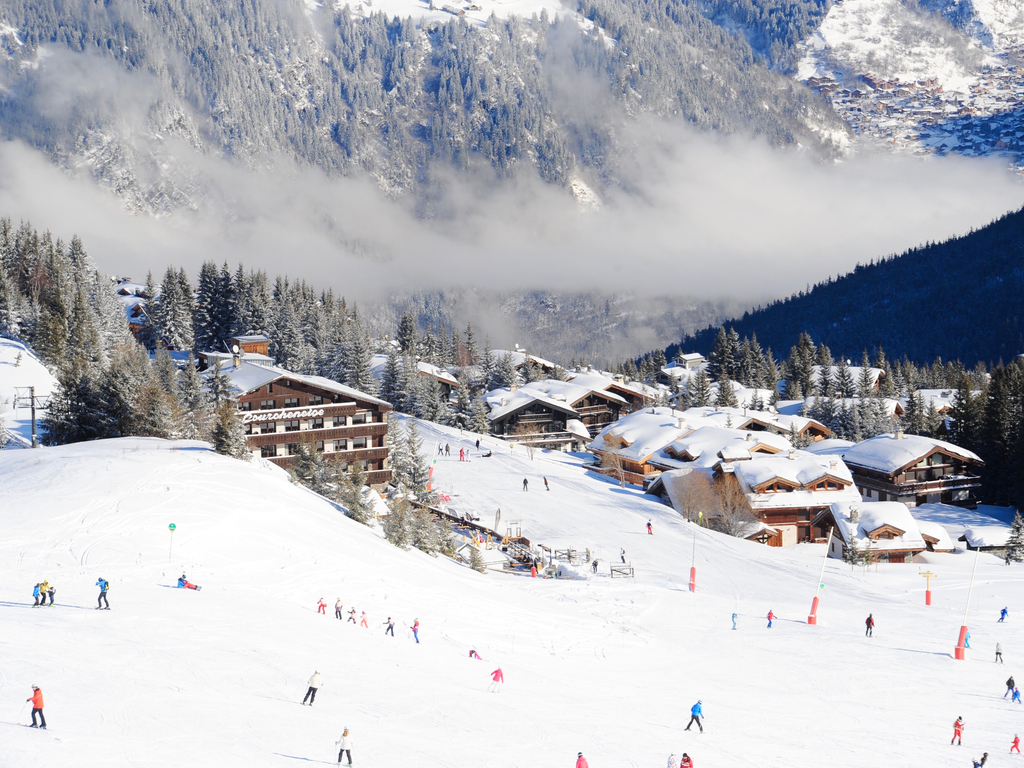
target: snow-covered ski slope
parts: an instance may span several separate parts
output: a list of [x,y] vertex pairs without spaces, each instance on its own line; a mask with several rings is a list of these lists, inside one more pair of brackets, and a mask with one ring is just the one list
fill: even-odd
[[[1011,764],[1004,755],[1024,713],[1000,698],[1009,672],[1024,675],[1024,571],[982,556],[969,621],[974,649],[964,663],[951,659],[975,555],[933,556],[935,606],[923,606],[924,581],[913,564],[855,571],[836,561],[826,567],[818,627],[805,624],[823,553],[821,545],[774,550],[696,529],[650,498],[583,472],[573,457],[497,449],[493,457],[460,463],[456,454],[476,437],[422,424],[427,446],[447,441],[456,456],[436,461],[435,476],[455,508],[473,509],[488,523],[499,505],[503,520],[522,519],[523,535],[544,544],[594,548],[602,559],[625,549],[637,579],[618,579],[546,580],[473,572],[449,561],[398,550],[261,462],[245,464],[212,454],[202,444],[130,439],[0,453],[0,766],[298,766],[334,763],[341,728],[351,728],[356,766],[570,767],[581,750],[594,768],[664,765],[669,751],[688,751],[700,768],[711,766],[961,766],[988,750],[992,766]],[[50,733],[20,728],[32,683],[43,688]],[[331,616],[336,598],[369,615],[370,630],[337,621]],[[31,586],[45,578],[57,586],[57,608],[31,608]],[[703,700],[707,733],[683,732],[690,705]],[[298,705],[315,669],[325,682],[312,709]],[[109,579],[111,611],[94,611],[98,576]],[[507,680],[499,694],[487,694],[488,673],[500,664]],[[950,747],[951,725],[959,714],[967,723],[963,747]],[[695,535],[698,592],[686,589]],[[171,588],[183,569],[202,592]],[[398,621],[397,638],[385,637],[381,624],[389,615]],[[418,646],[404,629],[417,617],[423,626]],[[878,620],[874,639],[863,637],[868,611]],[[992,664],[995,642],[1002,642],[1006,666]],[[771,608],[780,617],[769,632],[762,618]],[[1002,605],[1010,606],[1009,623],[995,623]],[[321,596],[329,603],[328,616],[316,615]],[[177,526],[169,563],[170,522]],[[485,660],[466,658],[473,647]]]

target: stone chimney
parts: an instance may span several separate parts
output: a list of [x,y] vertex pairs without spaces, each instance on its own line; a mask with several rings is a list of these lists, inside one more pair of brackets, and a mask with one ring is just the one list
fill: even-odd
[[850,508],[849,518],[851,523],[855,523],[858,522],[859,516],[859,510],[856,505],[852,505]]
[[794,450],[790,450],[788,456],[789,460],[795,460],[796,458],[796,451]]
[[895,439],[900,440],[904,439],[904,431],[901,429],[897,429],[895,435]]
[[746,433],[745,439],[748,443],[753,441],[753,437],[752,433],[748,432],[749,433]]

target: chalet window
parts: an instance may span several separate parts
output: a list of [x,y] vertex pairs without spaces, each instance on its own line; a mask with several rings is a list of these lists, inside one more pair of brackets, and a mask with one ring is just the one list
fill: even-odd
[[315,449],[323,454],[324,450],[324,441],[316,441],[314,444]]
[[242,412],[246,412],[251,411],[252,404],[250,400],[245,402],[239,402],[237,406],[238,411]]
[[323,405],[323,396],[310,396],[308,400],[308,404],[312,406],[313,405]]
[[347,440],[343,439],[333,440],[334,451],[342,451],[347,450]]
[[299,406],[299,398],[295,397],[296,398],[284,398],[284,408],[294,408]]
[[260,410],[273,410],[275,407],[275,400],[271,399],[269,400],[261,400],[260,406]]
[[265,422],[260,425],[260,430],[261,434],[270,434],[276,432],[276,422]]
[[268,394],[272,394],[273,392],[273,383],[271,383],[267,385],[267,390]]
[[352,421],[353,424],[363,424],[367,423],[368,419],[367,418],[368,414],[365,412],[359,412],[354,415]]
[[251,424],[247,424],[243,426],[245,427],[244,432],[247,436],[252,434],[252,426]]
[[285,432],[290,432],[299,431],[300,427],[300,423],[299,420],[289,420],[284,422]]
[[297,454],[299,450],[299,445],[295,443],[290,443],[286,445],[287,455],[291,456]]
[[269,458],[277,456],[277,445],[272,444],[272,445],[261,446],[261,458]]
[[366,448],[367,437],[357,437],[352,440],[352,449],[359,449]]
[[347,424],[345,416],[333,416],[333,427],[343,427]]
[[323,418],[315,418],[310,421],[310,429],[324,429],[324,422]]

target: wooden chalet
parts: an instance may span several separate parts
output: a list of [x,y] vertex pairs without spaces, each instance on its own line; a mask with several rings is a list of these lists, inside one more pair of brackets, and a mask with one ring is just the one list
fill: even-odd
[[656,407],[630,414],[607,426],[585,448],[596,456],[597,462],[587,467],[593,471],[643,487],[663,471],[653,464],[654,456],[666,445],[692,431],[677,411],[667,407]]
[[492,391],[484,397],[491,410],[488,415],[491,434],[519,443],[549,447],[564,447],[584,443],[618,418],[626,402],[615,393],[555,380],[530,382],[514,390],[502,389]]
[[942,503],[971,508],[977,507],[981,482],[977,470],[984,464],[976,454],[941,440],[914,435],[905,435],[899,431],[893,435],[881,435],[852,446],[844,451],[844,459],[852,472],[863,499],[873,501],[898,501],[908,506],[916,506],[927,503]]
[[833,534],[828,555],[834,558],[844,559],[853,547],[870,558],[870,562],[897,563],[910,563],[915,555],[929,548],[907,506],[894,502],[862,502],[858,503],[835,503],[818,513],[812,522],[826,535],[831,530]]
[[258,365],[236,358],[235,364],[220,368],[231,381],[238,399],[238,416],[244,425],[248,444],[254,455],[267,459],[280,466],[289,467],[300,443],[309,442],[329,460],[342,463],[343,468],[352,468],[358,463],[365,471],[368,485],[380,485],[391,479],[387,444],[387,413],[393,409],[387,402],[322,377],[297,374],[280,368]]

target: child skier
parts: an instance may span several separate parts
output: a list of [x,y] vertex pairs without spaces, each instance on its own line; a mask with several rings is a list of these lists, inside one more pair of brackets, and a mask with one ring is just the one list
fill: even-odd
[[338,756],[338,764],[341,764],[343,754],[347,755],[348,765],[352,766],[351,746],[352,748],[352,739],[349,733],[349,729],[345,728],[341,737],[336,744],[340,749]]
[[349,613],[348,622],[353,623],[357,623],[356,618],[356,609],[352,608]]
[[987,762],[988,755],[986,751],[980,760],[973,761],[973,768],[983,768]]
[[646,525],[648,534],[653,536],[652,522],[649,520]]
[[1019,735],[1015,734],[1010,750],[1011,753],[1015,751],[1019,754],[1021,754],[1019,747],[1020,741]]
[[872,614],[869,615],[865,622],[866,628],[865,636],[869,637],[873,636],[873,628],[875,623]]
[[767,615],[768,625],[767,623],[767,628],[772,628],[772,622],[775,617],[776,619],[776,617],[772,611],[773,610],[770,610]]
[[385,623],[387,627],[384,634],[391,634],[392,637],[394,637],[394,623],[389,616]]
[[54,603],[55,586],[51,585],[48,585],[47,592],[49,596],[49,604],[51,607]]
[[418,618],[414,620],[414,624],[411,628],[415,640],[417,644],[419,644],[418,633],[419,627],[419,623]]
[[360,626],[365,627],[363,628],[368,628],[368,624],[366,612],[362,610],[361,617]]
[[960,746],[963,730],[965,726],[961,715],[958,717],[954,724],[954,733],[953,738],[951,741],[951,745],[956,741]]
[[1021,695],[1019,689],[1015,687],[1013,693],[1011,700],[1012,702],[1021,703]]
[[104,609],[109,610],[109,603],[107,597],[107,593],[109,589],[109,582],[103,578],[101,576],[96,583],[100,590],[98,601],[97,609]]
[[[25,701],[32,702],[32,710],[31,714],[32,720],[31,728],[39,727],[46,730],[46,722],[43,713],[43,695],[41,690],[37,685],[32,685],[33,695]],[[40,722],[37,726],[36,719],[38,713]]]
[[34,605],[33,607],[38,607],[40,603],[41,585],[40,583],[36,583],[33,589]]
[[339,596],[336,602],[335,609],[335,613],[336,619],[341,620],[343,619],[342,613],[343,605],[341,600]]
[[701,733],[703,733],[703,729],[701,721],[702,714],[702,702],[699,700],[691,709],[691,719],[685,729],[687,732],[695,721],[698,726]]
[[1008,607],[1004,607],[1000,612],[1000,617],[998,622],[1003,623],[1008,615]]
[[308,689],[302,703],[304,706],[308,698],[309,701],[309,706],[312,706],[317,692],[322,685],[322,679],[319,672],[315,671],[313,677],[312,675],[308,682]]
[[473,658],[478,660],[482,660],[478,653],[474,650],[476,649],[471,649],[469,652],[469,658]]
[[326,615],[326,608],[327,604],[321,596],[318,602],[317,607],[318,613]]
[[666,768],[679,768],[679,762],[675,755],[674,751],[668,758]]
[[491,673],[492,681],[488,688],[489,692],[498,692],[500,686],[503,682],[503,674],[502,669],[499,667]]

